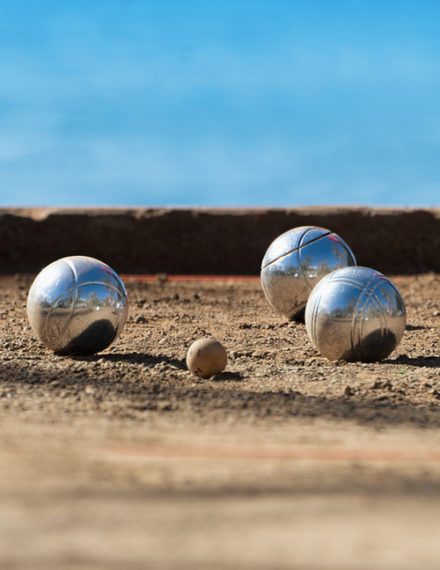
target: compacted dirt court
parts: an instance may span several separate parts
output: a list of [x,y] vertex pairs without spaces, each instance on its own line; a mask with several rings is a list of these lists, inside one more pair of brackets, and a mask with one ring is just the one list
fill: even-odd
[[[155,568],[201,569],[266,568],[337,569],[438,569],[440,564],[439,518],[440,508],[440,274],[427,274],[391,277],[407,304],[408,326],[400,345],[384,362],[371,364],[328,362],[310,344],[303,324],[288,322],[273,312],[262,293],[258,279],[241,281],[223,279],[178,281],[162,275],[150,280],[125,279],[130,302],[129,319],[121,336],[109,349],[93,357],[58,357],[38,343],[28,325],[25,305],[31,278],[23,275],[0,279],[0,569]],[[185,356],[190,343],[206,334],[216,336],[229,351],[227,371],[209,380],[196,379],[185,368]]]

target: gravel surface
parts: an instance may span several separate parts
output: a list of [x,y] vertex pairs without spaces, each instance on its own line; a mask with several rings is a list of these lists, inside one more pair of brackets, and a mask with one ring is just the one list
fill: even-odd
[[[100,417],[142,419],[152,413],[190,416],[205,421],[228,418],[253,419],[266,416],[281,420],[293,416],[336,418],[349,418],[359,422],[390,423],[410,423],[420,426],[440,426],[440,375],[438,349],[438,337],[440,322],[440,277],[436,275],[393,277],[407,304],[408,325],[401,344],[385,361],[377,363],[330,362],[318,354],[310,342],[303,324],[287,321],[274,313],[265,300],[258,282],[203,282],[127,283],[130,306],[129,320],[121,336],[110,348],[98,355],[68,358],[54,355],[36,340],[27,322],[25,308],[29,279],[1,280],[0,328],[2,337],[0,409],[16,414],[38,414],[43,407],[45,416],[63,417],[95,414]],[[228,350],[228,365],[225,372],[209,380],[198,379],[188,372],[185,365],[186,352],[193,340],[213,334]]]
[[[26,299],[31,280],[23,275],[0,279],[0,465],[0,491],[3,513],[0,517],[0,566],[11,568],[176,568],[438,568],[440,548],[432,533],[440,502],[440,366],[438,346],[440,320],[440,274],[390,276],[407,302],[408,326],[400,345],[383,363],[329,362],[318,354],[309,341],[303,324],[286,321],[270,309],[257,282],[177,282],[161,277],[150,282],[127,280],[130,308],[126,329],[110,348],[95,356],[66,358],[54,355],[36,340],[26,319]],[[186,350],[194,340],[213,334],[228,350],[227,370],[207,381],[191,375],[185,367]]]

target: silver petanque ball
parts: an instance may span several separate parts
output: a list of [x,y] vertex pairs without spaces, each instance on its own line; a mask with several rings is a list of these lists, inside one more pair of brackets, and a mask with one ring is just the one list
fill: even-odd
[[113,269],[96,259],[84,256],[73,256],[60,259],[48,265],[37,275],[29,291],[27,303],[27,313],[33,331],[44,344],[58,354],[93,354],[106,348],[115,340],[122,330],[126,322],[128,309],[127,296],[124,285]]
[[321,354],[331,360],[362,361],[367,362],[378,361],[388,356],[399,344],[406,326],[406,312],[404,302],[397,288],[389,279],[379,272],[369,268],[356,266],[339,269],[323,278],[312,291],[305,310],[305,322],[308,334],[312,342]]
[[278,236],[271,244],[267,250],[262,261],[261,272],[261,282],[266,298],[276,311],[289,319],[303,320],[305,306],[310,293],[315,285],[327,274],[339,268],[356,265],[356,260],[349,246],[336,234],[327,229],[313,226],[300,226],[292,229]]

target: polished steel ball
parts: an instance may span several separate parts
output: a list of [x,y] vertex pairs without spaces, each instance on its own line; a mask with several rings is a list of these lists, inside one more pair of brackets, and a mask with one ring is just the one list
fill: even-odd
[[29,291],[27,303],[28,317],[33,330],[39,339],[48,347],[59,354],[91,354],[101,351],[110,345],[121,332],[126,321],[128,309],[127,296],[124,285],[114,270],[100,261],[86,256],[72,256],[57,260],[46,267],[37,275]]
[[302,226],[290,230],[277,237],[271,244],[267,250],[262,261],[261,274],[262,287],[266,297],[275,310],[289,319],[303,320],[304,311],[308,297],[314,286],[327,274],[339,268],[356,265],[355,257],[347,244],[336,234],[327,229],[311,226]]
[[406,312],[404,302],[397,288],[389,279],[379,272],[369,268],[356,266],[339,269],[323,278],[312,291],[305,310],[305,321],[308,334],[312,342],[321,354],[331,360],[363,361],[368,362],[381,360],[389,355],[396,347],[400,341],[406,327]]

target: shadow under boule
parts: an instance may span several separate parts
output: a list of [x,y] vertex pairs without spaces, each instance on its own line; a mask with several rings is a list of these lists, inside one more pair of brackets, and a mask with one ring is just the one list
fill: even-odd
[[99,352],[109,346],[114,340],[117,334],[117,330],[108,319],[100,319],[91,324],[81,333],[76,337],[70,341],[68,345],[60,350],[55,351],[57,355],[90,355]]

